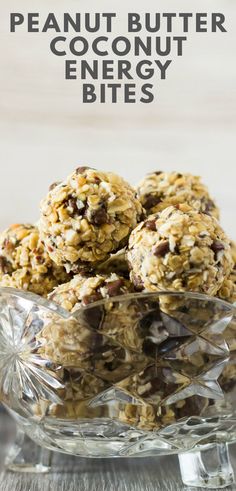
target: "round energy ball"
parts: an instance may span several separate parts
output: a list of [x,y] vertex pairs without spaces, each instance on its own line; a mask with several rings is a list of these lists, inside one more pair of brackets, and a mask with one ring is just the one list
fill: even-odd
[[187,205],[170,206],[162,211],[149,217],[135,228],[130,237],[127,257],[131,268],[130,276],[134,285],[149,291],[164,290],[201,292],[210,295],[215,295],[221,287],[224,281],[229,275],[232,269],[232,259],[229,240],[215,218],[202,213],[197,212]]
[[56,266],[52,261],[46,251],[44,246],[39,237],[39,231],[35,226],[28,224],[14,224],[0,234],[0,286],[6,286],[26,290],[45,296],[59,284],[70,279],[64,268]]
[[89,304],[103,299],[121,295],[125,293],[133,292],[134,290],[133,286],[131,282],[114,273],[107,275],[99,275],[88,277],[78,274],[68,283],[59,286],[47,297],[51,300],[58,304],[65,309],[73,312],[77,310],[82,306],[85,306]]
[[41,217],[39,226],[42,239],[51,258],[58,265],[64,265],[67,271],[78,273],[85,268],[90,268],[108,258],[110,253],[126,245],[130,232],[136,226],[142,215],[142,207],[133,188],[120,177],[112,173],[101,172],[87,167],[80,167],[67,177],[66,181],[51,189],[41,205]]
[[138,184],[137,189],[138,196],[143,206],[146,210],[148,215],[158,212],[172,205],[183,204],[187,204],[197,211],[205,213],[213,216],[219,219],[219,211],[216,205],[210,196],[207,187],[201,182],[201,178],[188,173],[182,174],[175,172],[170,173],[162,172],[155,172],[150,174],[149,174]]

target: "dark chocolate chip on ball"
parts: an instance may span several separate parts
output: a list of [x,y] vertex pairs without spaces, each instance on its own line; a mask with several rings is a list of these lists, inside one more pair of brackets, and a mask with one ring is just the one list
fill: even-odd
[[148,229],[152,231],[156,231],[156,221],[154,220],[149,220],[145,222],[145,227]]
[[166,241],[165,241],[161,243],[156,247],[155,247],[154,251],[154,255],[158,257],[164,257],[169,251],[170,253],[169,242],[167,239]]

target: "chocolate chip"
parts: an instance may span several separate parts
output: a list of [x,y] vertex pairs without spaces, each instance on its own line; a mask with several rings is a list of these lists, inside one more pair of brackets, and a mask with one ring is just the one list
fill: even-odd
[[134,275],[132,279],[134,286],[137,291],[142,291],[144,289],[144,285],[142,280],[140,276],[136,275]]
[[215,206],[213,201],[211,200],[209,200],[205,202],[205,205],[204,214],[210,215]]
[[145,398],[153,396],[155,397],[155,394],[162,394],[163,398],[168,395],[173,391],[176,390],[176,386],[172,383],[166,384],[163,380],[163,373],[164,369],[162,370],[154,366],[150,366],[145,369],[142,376],[141,381],[140,387],[142,387],[142,397],[146,397]]
[[168,333],[165,328],[161,319],[160,314],[159,307],[156,310],[149,313],[144,317],[140,321],[139,326],[141,331],[141,335],[144,339],[143,344],[143,352],[147,355],[155,358],[157,353],[157,346],[161,343],[168,338]]
[[122,279],[118,279],[118,280],[113,281],[106,284],[109,297],[117,296],[117,295],[121,294],[121,288],[124,284],[124,282]]
[[71,374],[69,370],[65,369],[64,370],[63,377],[63,381],[66,382],[72,381],[71,380]]
[[[206,401],[207,400],[202,397],[197,396],[193,396],[186,399],[185,400],[185,404],[183,404],[180,408],[176,403],[175,408],[175,414],[178,420],[187,416],[188,418],[188,426],[193,420],[192,418],[190,421],[190,416],[199,416],[203,413],[203,409],[206,409]],[[208,399],[208,401],[207,405],[210,404],[211,399]],[[199,424],[199,418],[195,418],[197,419],[196,423]],[[216,401],[211,400],[214,402]]]
[[90,327],[97,330],[102,326],[102,322],[104,317],[104,313],[103,308],[102,306],[97,306],[95,307],[91,306],[84,311],[84,318],[89,327]]
[[156,221],[154,220],[149,220],[145,222],[145,227],[150,230],[152,231],[156,231],[157,230],[156,227]]
[[104,367],[106,371],[107,370],[109,372],[113,372],[113,370],[117,367],[115,366],[114,365],[114,359],[113,361],[104,363]]
[[36,257],[36,261],[41,264],[44,262],[44,258],[42,256],[38,255]]
[[150,195],[145,196],[144,207],[148,210],[152,208],[161,202],[161,200],[159,196],[151,195]]
[[180,312],[186,314],[190,311],[189,310],[187,306],[179,306],[178,308],[178,312]]
[[88,169],[93,169],[90,167],[86,166],[83,166],[76,168],[75,172],[77,173],[75,174],[80,174],[84,173],[84,171]]
[[146,335],[148,334],[149,329],[151,329],[153,327],[154,323],[162,321],[161,320],[160,311],[159,307],[154,310],[146,314],[141,318],[139,323],[141,330],[143,330]]
[[47,269],[47,275],[50,277],[51,274],[55,274],[53,272],[53,266],[48,266]]
[[101,300],[103,298],[100,292],[95,292],[95,293],[90,295],[86,295],[82,298],[82,302],[85,306],[97,301]]
[[53,183],[49,186],[49,191],[53,190],[56,186],[60,184],[60,182],[58,181]]
[[177,253],[179,255],[180,254],[180,250],[178,245],[175,245],[174,252],[177,256]]
[[71,214],[74,215],[81,215],[84,213],[85,207],[86,206],[84,202],[74,197],[70,197],[64,204],[66,207],[72,210]]
[[154,255],[158,257],[163,257],[170,251],[169,246],[169,241],[167,240],[158,245],[154,250]]
[[215,256],[215,260],[217,260],[217,256],[218,252],[219,252],[225,249],[225,248],[223,243],[217,240],[216,240],[212,243],[211,248],[211,250],[214,252]]
[[72,209],[72,212],[73,214],[76,213],[77,209],[76,200],[76,198],[73,198],[73,197],[69,199],[65,202],[66,207]]
[[95,225],[102,225],[106,223],[108,223],[108,216],[105,208],[100,208],[96,210],[95,210],[91,213],[90,222]]
[[13,269],[10,262],[3,256],[0,256],[0,269],[3,273],[4,274],[9,274],[13,272]]
[[143,210],[138,218],[138,222],[140,222],[144,221],[147,215],[146,214],[144,210]]

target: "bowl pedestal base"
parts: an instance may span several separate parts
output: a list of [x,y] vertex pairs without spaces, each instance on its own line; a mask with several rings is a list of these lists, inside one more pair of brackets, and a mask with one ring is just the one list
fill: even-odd
[[[184,485],[192,487],[199,487],[207,489],[211,489],[224,488],[234,483],[234,475],[229,456],[228,445],[224,443],[200,447],[202,448],[195,451],[181,453],[178,455],[182,480]],[[38,445],[27,436],[22,429],[17,426],[15,440],[8,449],[5,459],[5,469],[12,472],[35,473],[47,473],[53,470],[53,457],[54,451],[42,447]]]
[[7,454],[5,458],[5,469],[9,471],[15,472],[30,473],[46,473],[50,471],[52,462],[52,456],[53,452],[42,447],[38,445],[27,436],[24,431],[17,426],[16,429],[16,436],[14,441],[8,449]]
[[231,464],[229,454],[228,445],[224,443],[216,444],[202,447],[198,451],[182,453],[178,455],[182,480],[185,485],[193,487],[200,487],[208,489],[213,489],[224,488],[233,484],[234,482],[234,473]]

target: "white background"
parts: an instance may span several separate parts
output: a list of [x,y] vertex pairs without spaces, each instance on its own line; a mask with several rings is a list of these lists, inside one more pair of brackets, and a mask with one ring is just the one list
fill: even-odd
[[133,184],[150,170],[179,170],[202,175],[222,209],[222,223],[232,238],[236,239],[235,211],[236,153],[236,66],[235,62],[236,30],[236,0],[177,0],[145,1],[145,11],[176,12],[223,12],[226,16],[227,34],[189,34],[184,56],[174,60],[169,70],[167,80],[160,83],[157,79],[156,102],[150,105],[99,104],[83,105],[80,100],[80,81],[64,81],[64,60],[50,54],[49,45],[52,34],[27,34],[24,26],[14,34],[9,33],[9,12],[39,12],[43,20],[49,11],[59,15],[63,12],[116,12],[120,20],[119,29],[125,33],[127,12],[143,11],[143,1],[93,0],[43,1],[9,0],[1,3],[0,32],[0,150],[1,154],[0,183],[0,228],[14,222],[29,222],[38,220],[38,204],[52,182],[62,179],[79,164],[89,164],[100,169],[117,171]]

